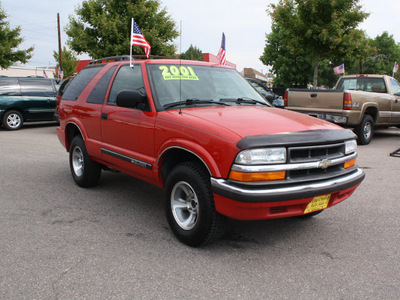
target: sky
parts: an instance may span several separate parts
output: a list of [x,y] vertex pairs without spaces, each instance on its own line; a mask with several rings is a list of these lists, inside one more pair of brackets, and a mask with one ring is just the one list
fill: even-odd
[[[268,72],[268,67],[262,64],[259,58],[262,54],[265,46],[266,34],[271,33],[271,20],[266,11],[271,2],[277,4],[278,0],[183,0],[160,0],[162,6],[176,23],[178,30],[182,32],[182,36],[174,41],[179,53],[184,52],[192,45],[207,53],[217,54],[221,44],[222,33],[224,32],[226,37],[226,54],[227,60],[237,65],[237,70],[241,71],[245,68],[253,68],[263,73]],[[24,41],[20,46],[21,50],[35,45],[34,55],[27,65],[37,67],[55,66],[53,55],[54,50],[58,51],[57,13],[60,13],[61,33],[62,44],[65,44],[68,38],[64,30],[68,22],[68,17],[75,15],[75,10],[84,0],[37,0],[33,1],[21,0],[0,0],[1,6],[6,13],[11,27],[20,26]],[[388,0],[360,0],[359,2],[365,12],[371,14],[358,28],[365,30],[369,37],[374,38],[386,31],[393,36],[396,42],[400,44],[400,19],[397,15],[400,11],[400,1]],[[81,59],[88,59],[88,55],[80,55]]]

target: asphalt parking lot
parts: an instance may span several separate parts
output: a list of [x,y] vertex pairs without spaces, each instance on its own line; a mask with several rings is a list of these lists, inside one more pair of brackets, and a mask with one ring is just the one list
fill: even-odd
[[84,189],[75,186],[69,171],[68,156],[56,137],[54,125],[29,125],[16,132],[9,132],[0,127],[0,299],[400,299],[400,158],[388,156],[390,152],[400,148],[400,129],[379,130],[370,145],[359,147],[358,165],[366,171],[366,178],[351,198],[309,220],[293,219],[248,222],[231,221],[227,232],[222,239],[211,245],[201,248],[190,248],[177,241],[168,228],[162,205],[162,190],[123,174],[103,172],[99,187]]

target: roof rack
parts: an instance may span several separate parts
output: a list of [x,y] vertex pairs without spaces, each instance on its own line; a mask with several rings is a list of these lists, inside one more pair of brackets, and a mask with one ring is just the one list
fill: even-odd
[[[93,60],[94,61],[89,62],[89,65],[100,64],[112,62],[121,61],[128,61],[130,60],[130,56],[128,55],[125,55],[121,56],[115,56],[102,58]],[[147,57],[146,55],[133,55],[132,58],[132,60],[142,59],[176,59],[176,58],[167,57],[163,56],[156,56],[150,55],[150,57],[148,58]]]

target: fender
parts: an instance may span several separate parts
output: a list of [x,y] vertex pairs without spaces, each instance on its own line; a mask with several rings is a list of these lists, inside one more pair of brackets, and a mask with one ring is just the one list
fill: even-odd
[[373,102],[365,102],[367,103],[363,103],[362,106],[359,117],[358,118],[357,123],[360,124],[368,109],[373,108],[375,111],[376,109],[376,115],[370,115],[373,117],[375,124],[378,119],[380,114],[378,104]]
[[157,153],[157,160],[156,164],[159,171],[159,164],[163,156],[168,150],[173,149],[180,149],[188,152],[194,155],[200,159],[204,163],[208,170],[211,176],[217,177],[221,177],[221,173],[214,159],[210,153],[203,147],[197,143],[189,140],[179,138],[175,138],[169,140],[162,144]]

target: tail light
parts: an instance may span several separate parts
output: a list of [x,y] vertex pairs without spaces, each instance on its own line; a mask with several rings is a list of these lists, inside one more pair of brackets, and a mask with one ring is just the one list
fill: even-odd
[[349,93],[344,93],[343,100],[343,109],[346,110],[351,110],[352,108],[352,101],[351,94]]
[[287,107],[288,105],[288,90],[285,90],[284,97],[284,106]]

